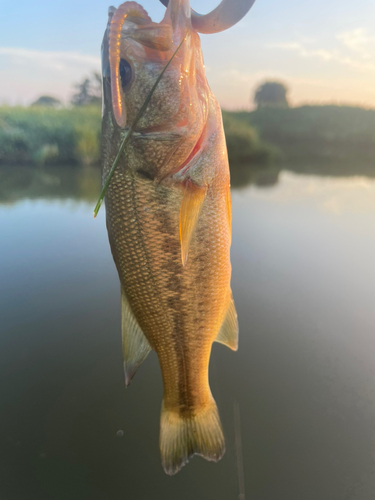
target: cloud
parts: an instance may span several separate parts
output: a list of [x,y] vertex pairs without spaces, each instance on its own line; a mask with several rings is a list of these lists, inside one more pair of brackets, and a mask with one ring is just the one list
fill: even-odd
[[41,95],[51,95],[67,101],[73,92],[73,84],[80,81],[94,71],[100,70],[100,58],[87,54],[71,51],[45,51],[11,47],[0,47],[0,101],[12,104],[28,104]]
[[363,28],[358,28],[353,30],[342,33],[337,36],[337,39],[341,42],[348,48],[352,51],[356,53],[362,60],[371,60],[374,58],[375,44],[375,36],[368,35],[367,30]]
[[325,49],[309,49],[305,47],[302,43],[296,42],[283,42],[279,43],[266,44],[268,48],[272,48],[288,50],[296,52],[303,57],[317,57],[326,61],[328,61],[336,58],[338,54],[333,51],[329,51]]
[[100,58],[94,56],[83,54],[76,52],[67,52],[29,50],[21,48],[5,47],[0,47],[0,56],[8,56],[13,64],[21,64],[25,62],[25,60],[31,61],[35,64],[48,67],[60,71],[72,66],[86,65],[96,67],[100,67]]
[[326,62],[332,62],[365,72],[368,71],[372,72],[375,71],[375,63],[373,62],[375,57],[375,37],[369,36],[364,28],[359,28],[354,30],[336,35],[332,42],[336,40],[342,45],[338,48],[329,49],[320,47],[312,48],[307,46],[307,44],[301,41],[293,42],[278,42],[265,45],[268,48],[292,51],[305,58],[316,58]]

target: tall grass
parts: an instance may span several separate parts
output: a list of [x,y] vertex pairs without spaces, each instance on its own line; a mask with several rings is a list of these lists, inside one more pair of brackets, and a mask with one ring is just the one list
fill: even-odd
[[0,164],[45,164],[82,163],[91,164],[99,161],[100,127],[100,107],[91,107],[67,109],[53,109],[42,107],[23,108],[19,107],[0,107]]

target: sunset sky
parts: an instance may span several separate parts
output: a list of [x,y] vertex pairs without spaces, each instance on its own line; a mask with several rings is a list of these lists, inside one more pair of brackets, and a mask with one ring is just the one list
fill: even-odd
[[[319,103],[351,104],[375,108],[375,2],[371,0],[359,0],[352,2],[345,0],[316,0],[310,3],[297,0],[257,0],[249,13],[238,25],[227,31],[214,35],[201,35],[208,79],[211,87],[222,106],[231,109],[248,108],[252,106],[251,98],[256,87],[266,79],[278,79],[290,88],[290,104]],[[53,95],[67,103],[72,93],[72,86],[92,71],[100,68],[100,45],[107,18],[108,0],[63,0],[45,1],[18,0],[13,2],[2,2],[2,14],[0,24],[0,104],[28,104],[42,94]],[[141,2],[155,22],[162,18],[164,7],[156,0],[143,0]],[[191,0],[192,7],[204,13],[218,5],[216,0]]]

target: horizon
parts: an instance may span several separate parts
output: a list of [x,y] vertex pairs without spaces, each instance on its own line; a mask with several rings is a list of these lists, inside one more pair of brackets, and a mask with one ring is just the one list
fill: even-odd
[[[359,109],[367,111],[375,111],[375,106],[368,106],[352,103],[345,103],[325,102],[321,103],[313,102],[302,102],[294,105],[289,103],[287,109],[296,109],[304,107],[333,107],[348,108]],[[59,110],[67,110],[79,107],[85,108],[88,107],[96,107],[100,108],[101,104],[83,105],[81,106],[72,104],[70,101],[66,102],[60,101],[62,105],[54,109]],[[12,103],[0,102],[0,108],[4,108],[8,107],[13,108],[26,108],[33,107],[34,101],[29,103]],[[222,111],[235,112],[250,112],[258,110],[256,106],[249,106],[241,108],[229,108],[221,105]],[[57,97],[48,94],[44,94],[37,97]],[[277,105],[274,109],[279,108]]]
[[[333,105],[375,109],[375,90],[371,83],[375,73],[375,36],[370,34],[374,31],[375,7],[369,0],[359,0],[357,4],[332,0],[328,6],[323,0],[302,7],[297,0],[290,0],[282,5],[275,0],[257,0],[247,16],[239,23],[227,31],[213,35],[201,35],[207,78],[213,92],[224,109],[233,110],[253,110],[252,98],[257,87],[266,81],[279,81],[287,85],[290,106],[313,105]],[[0,33],[0,104],[29,105],[42,95],[51,95],[66,104],[74,92],[74,84],[80,82],[93,71],[100,71],[100,45],[107,18],[108,3],[101,0],[94,1],[82,0],[78,5],[71,0],[58,5],[42,0],[36,5],[29,5],[26,0],[21,0],[16,4],[3,6],[3,19],[17,19],[17,31],[11,22],[3,23]],[[156,0],[144,0],[142,3],[154,21],[161,21],[165,8]],[[204,5],[203,13],[210,11],[219,2],[212,0],[201,2],[191,1],[193,9]],[[82,25],[91,27],[82,32]]]

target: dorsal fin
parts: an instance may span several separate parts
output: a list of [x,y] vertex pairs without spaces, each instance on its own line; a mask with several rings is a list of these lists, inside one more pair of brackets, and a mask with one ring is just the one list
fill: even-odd
[[216,341],[223,344],[227,346],[231,349],[235,351],[238,349],[238,324],[237,315],[233,298],[232,294],[226,315],[220,330],[215,340]]
[[150,345],[139,325],[128,302],[127,298],[123,289],[121,289],[122,302],[122,339],[124,362],[125,386],[128,387],[137,369],[147,356],[151,349]]
[[195,184],[190,180],[186,180],[184,187],[184,193],[180,210],[180,225],[179,223],[180,231],[181,255],[182,263],[185,267],[188,255],[189,245],[197,223],[201,209],[207,193],[207,187],[201,187]]

